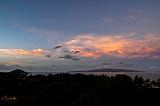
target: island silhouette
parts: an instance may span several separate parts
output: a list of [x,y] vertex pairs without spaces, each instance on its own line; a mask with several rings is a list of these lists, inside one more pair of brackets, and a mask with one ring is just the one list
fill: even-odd
[[76,71],[69,71],[72,72],[144,72],[142,71],[133,70],[123,69],[117,69],[107,68],[103,68],[101,69],[95,69],[93,70],[94,69],[90,70]]

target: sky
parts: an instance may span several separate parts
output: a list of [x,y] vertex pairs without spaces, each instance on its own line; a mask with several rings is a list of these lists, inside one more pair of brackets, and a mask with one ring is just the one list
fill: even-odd
[[19,68],[27,71],[62,72],[80,70],[87,70],[105,68],[127,69],[145,71],[160,71],[160,5],[160,0],[0,0],[0,71],[8,71]]

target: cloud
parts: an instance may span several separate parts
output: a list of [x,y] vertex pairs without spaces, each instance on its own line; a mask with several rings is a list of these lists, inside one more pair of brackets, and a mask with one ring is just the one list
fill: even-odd
[[17,49],[0,49],[0,56],[14,56],[12,55],[19,56],[23,55],[34,56],[43,56],[47,53],[51,53],[49,52],[51,51],[45,50],[39,48],[37,49],[31,50]]
[[73,55],[65,55],[60,57],[58,57],[62,60],[66,60],[67,59],[75,61],[81,60],[79,58]]
[[78,54],[81,56],[87,57],[91,57],[98,58],[104,55],[121,58],[145,58],[160,59],[160,33],[148,34],[142,36],[138,36],[138,34],[134,33],[129,33],[127,34],[108,35],[103,35],[87,34],[79,35],[68,41],[64,43],[65,47],[71,50],[75,49],[81,52]]
[[62,59],[73,59],[74,57],[70,55],[65,55],[60,57]]

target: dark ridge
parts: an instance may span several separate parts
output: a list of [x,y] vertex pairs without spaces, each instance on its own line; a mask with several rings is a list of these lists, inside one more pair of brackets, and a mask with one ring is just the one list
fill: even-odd
[[123,69],[113,69],[105,68],[103,69],[99,69],[91,70],[77,71],[69,71],[72,72],[144,72],[142,71],[133,70]]

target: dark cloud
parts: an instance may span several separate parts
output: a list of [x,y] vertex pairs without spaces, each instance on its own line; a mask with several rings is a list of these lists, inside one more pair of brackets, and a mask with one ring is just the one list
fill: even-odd
[[74,58],[71,60],[75,61],[79,61],[81,59],[77,58]]
[[67,50],[63,51],[66,52],[70,52]]
[[81,60],[78,58],[78,57],[70,55],[65,55],[58,58],[65,59],[69,59],[75,61]]
[[64,46],[56,46],[52,49],[58,49]]
[[81,52],[78,50],[74,50],[76,51],[70,51],[74,54],[79,54]]
[[65,55],[60,57],[62,59],[73,59],[75,57],[70,55],[69,55]]
[[50,58],[52,56],[50,55],[46,55],[47,58]]

